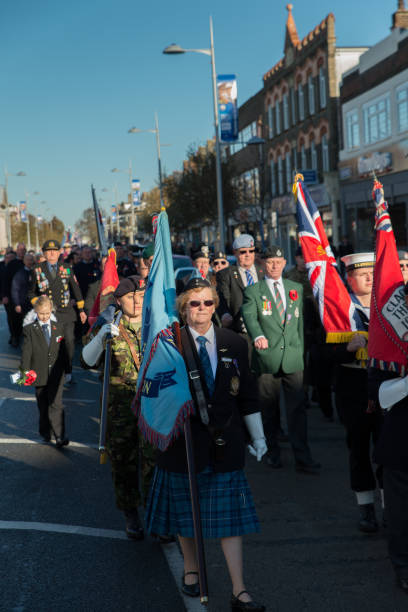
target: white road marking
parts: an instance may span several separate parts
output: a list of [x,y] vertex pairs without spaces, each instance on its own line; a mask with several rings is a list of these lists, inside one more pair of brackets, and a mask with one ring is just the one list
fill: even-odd
[[181,589],[181,580],[184,570],[183,558],[176,543],[169,544],[165,544],[161,546],[163,552],[165,556],[170,570],[175,580],[177,587],[182,598],[187,612],[202,612],[203,607],[200,602],[200,598],[192,598],[185,595],[184,594]]
[[[22,444],[35,445],[48,446],[41,440],[35,440],[24,438],[0,438],[0,444]],[[94,443],[83,443],[72,441],[71,440],[68,447],[85,448],[97,449],[99,448],[98,444]],[[52,443],[48,444],[52,447]]]
[[67,534],[81,535],[114,539],[128,540],[126,534],[122,531],[107,529],[95,528],[71,525],[47,523],[18,521],[8,521],[0,520],[0,529],[9,530],[23,530],[49,532]]
[[[19,396],[15,397],[7,397],[1,400],[0,406],[1,408],[1,403],[3,403],[3,401],[23,401],[36,402],[36,398],[33,396]],[[72,402],[92,404],[96,402],[96,400],[92,399],[68,398],[64,397],[63,399],[63,403],[68,402]]]

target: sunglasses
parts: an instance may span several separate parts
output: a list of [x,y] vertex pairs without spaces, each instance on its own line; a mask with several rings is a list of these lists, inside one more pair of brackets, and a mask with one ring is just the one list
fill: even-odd
[[218,260],[213,262],[213,266],[224,265],[226,265],[228,262],[225,260]]
[[202,304],[207,307],[210,307],[214,305],[214,301],[212,300],[205,300],[201,301],[197,300],[191,300],[189,303],[190,307],[195,308],[197,308]]
[[251,248],[253,249],[248,249],[240,250],[239,253],[240,255],[244,254],[253,253],[255,252],[255,248]]
[[400,268],[403,269],[408,269],[408,264],[400,264]]

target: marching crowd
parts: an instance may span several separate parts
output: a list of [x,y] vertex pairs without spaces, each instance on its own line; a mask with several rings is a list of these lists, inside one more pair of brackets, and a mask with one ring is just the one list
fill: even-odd
[[[362,354],[368,342],[364,334],[355,334],[349,342],[327,344],[300,247],[296,252],[296,267],[287,271],[284,250],[276,244],[258,252],[252,235],[240,234],[232,244],[235,263],[230,264],[225,252],[210,253],[205,244],[191,254],[192,271],[177,283],[177,305],[182,324],[181,340],[187,371],[200,374],[191,387],[197,410],[190,416],[204,538],[219,538],[232,582],[231,610],[263,611],[266,607],[252,600],[243,579],[242,536],[260,530],[255,507],[244,472],[245,448],[273,471],[284,468],[279,447],[283,440],[290,442],[297,472],[318,476],[321,468],[308,443],[307,411],[312,400],[319,404],[323,418],[333,422],[335,413],[345,428],[349,459],[350,484],[358,505],[357,528],[364,533],[377,533],[380,521],[388,532],[390,558],[396,572],[398,584],[408,594],[408,457],[399,430],[407,424],[404,410],[405,386],[383,392],[378,401],[379,380],[372,382]],[[109,395],[107,448],[111,463],[117,507],[125,514],[127,536],[137,541],[145,536],[137,508],[146,507],[145,530],[167,543],[178,536],[184,558],[183,593],[193,597],[200,595],[185,447],[183,435],[164,452],[157,452],[142,436],[131,408],[141,362],[142,345],[141,338],[143,297],[154,254],[152,243],[136,253],[124,245],[115,245],[119,284],[113,289],[93,326],[87,321],[99,292],[106,259],[90,247],[61,246],[56,240],[46,240],[40,256],[26,251],[24,243],[7,251],[0,265],[1,298],[7,314],[11,346],[18,347],[23,335],[21,375],[33,369],[38,375],[34,383],[39,411],[39,433],[47,444],[54,436],[57,448],[66,447],[63,401],[64,385],[73,384],[72,367],[76,338],[82,342],[81,363],[84,368],[96,368],[102,362],[107,336],[113,337]],[[368,331],[375,253],[354,253],[346,240],[342,241],[341,269],[357,313],[356,330]],[[408,253],[398,252],[405,284],[408,280]],[[375,490],[379,488],[383,514],[379,522],[375,508]],[[385,415],[382,409],[401,404]]]

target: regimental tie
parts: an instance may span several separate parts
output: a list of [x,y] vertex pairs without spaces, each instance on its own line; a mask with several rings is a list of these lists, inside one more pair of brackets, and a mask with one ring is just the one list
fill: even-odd
[[285,311],[281,294],[279,290],[279,284],[276,280],[274,283],[275,299],[276,305],[279,315],[281,323],[281,325],[284,325],[285,319]]
[[56,278],[57,272],[57,264],[50,264],[50,270],[51,276],[53,280]]
[[49,325],[47,324],[43,324],[41,325],[44,335],[44,336],[48,346],[50,345],[50,338]]
[[247,283],[247,286],[250,286],[254,284],[254,279],[252,274],[249,270],[245,270]]
[[208,352],[205,346],[208,340],[205,336],[198,336],[196,341],[200,344],[199,352],[198,352],[204,374],[205,379],[210,396],[212,396],[214,391],[215,383],[213,373],[209,356]]

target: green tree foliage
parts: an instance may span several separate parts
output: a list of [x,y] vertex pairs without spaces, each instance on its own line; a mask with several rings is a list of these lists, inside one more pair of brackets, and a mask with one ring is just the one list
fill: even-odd
[[59,218],[54,215],[50,221],[44,219],[43,221],[39,222],[37,228],[37,217],[32,215],[28,215],[29,219],[29,226],[30,240],[28,240],[27,223],[19,221],[17,215],[11,215],[11,222],[12,244],[14,245],[20,242],[24,242],[28,248],[29,244],[34,251],[37,247],[37,233],[38,235],[38,247],[41,248],[43,242],[49,239],[55,239],[61,242],[64,232],[64,224]]
[[[78,233],[86,239],[89,243],[94,245],[99,246],[99,243],[97,229],[95,215],[93,207],[89,207],[83,211],[81,218],[75,223],[75,228]],[[103,210],[101,210],[102,217],[106,215]]]
[[142,200],[146,205],[143,211],[137,213],[137,222],[138,232],[152,234],[152,217],[154,213],[160,212],[160,193],[158,185],[148,192],[144,192]]

